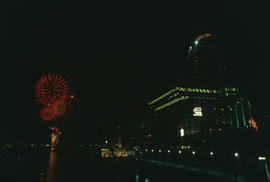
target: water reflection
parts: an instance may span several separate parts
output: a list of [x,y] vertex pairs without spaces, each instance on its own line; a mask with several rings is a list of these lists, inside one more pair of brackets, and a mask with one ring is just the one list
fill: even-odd
[[53,182],[55,181],[56,165],[56,153],[54,152],[50,152],[49,161],[48,167],[47,178],[47,182]]

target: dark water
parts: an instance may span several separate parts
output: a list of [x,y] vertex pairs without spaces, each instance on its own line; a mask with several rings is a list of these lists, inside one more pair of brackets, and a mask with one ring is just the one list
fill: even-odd
[[117,182],[132,181],[136,180],[135,160],[131,159],[103,159],[91,156],[90,153],[82,152],[77,152],[70,154],[57,153],[48,151],[40,151],[36,152],[26,151],[11,151],[3,153],[2,151],[0,167],[0,181],[22,181],[59,182],[66,181],[64,182],[73,181],[113,181]]
[[107,182],[146,182],[153,181],[157,182],[178,181],[225,181],[219,178],[192,173],[187,171],[144,163],[131,158],[119,159],[112,158],[102,159],[92,155],[90,151],[82,151],[70,153],[56,153],[45,150],[37,149],[39,150],[25,150],[23,151],[19,150],[1,151],[0,176],[0,181],[22,181],[33,182],[31,181],[48,182],[90,181]]

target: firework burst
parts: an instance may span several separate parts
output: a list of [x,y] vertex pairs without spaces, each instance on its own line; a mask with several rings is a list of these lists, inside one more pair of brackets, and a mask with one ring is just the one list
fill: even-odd
[[38,82],[36,84],[35,88],[36,88],[35,92],[35,96],[39,103],[46,106],[54,105],[56,102],[63,103],[69,98],[68,91],[69,93],[69,88],[68,84],[64,78],[60,75],[54,73],[52,74],[48,73],[50,74],[42,76]]
[[46,121],[50,121],[56,118],[56,114],[54,110],[48,107],[43,108],[40,112],[40,116],[42,120]]

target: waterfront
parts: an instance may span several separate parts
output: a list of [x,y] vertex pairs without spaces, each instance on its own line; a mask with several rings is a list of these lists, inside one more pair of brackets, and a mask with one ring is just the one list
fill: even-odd
[[2,154],[0,167],[1,171],[0,176],[1,181],[29,181],[27,182],[36,181],[44,182],[81,181],[92,181],[92,180],[104,182],[110,181],[121,182],[144,182],[149,181],[164,182],[170,179],[181,179],[181,181],[196,181],[200,179],[203,179],[207,181],[229,181],[224,179],[190,171],[188,170],[159,165],[143,162],[134,158],[102,158],[98,156],[93,156],[89,150],[78,150],[71,153],[60,153],[52,152],[45,148],[39,150],[32,150],[26,149],[22,150],[16,149],[11,150],[7,153],[1,151]]

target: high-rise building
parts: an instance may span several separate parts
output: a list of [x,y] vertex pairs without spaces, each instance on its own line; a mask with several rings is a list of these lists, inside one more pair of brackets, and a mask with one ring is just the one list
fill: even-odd
[[[227,73],[228,68],[225,63],[224,56],[224,49],[219,44],[215,37],[212,35],[207,33],[199,36],[193,41],[190,44],[189,49],[186,56],[184,60],[184,68],[190,72],[187,74],[186,81],[188,82],[187,86],[198,88],[198,87],[211,88],[224,87],[224,82],[229,83],[226,80],[228,76]],[[230,84],[226,86],[231,86]]]
[[228,129],[241,129],[253,127],[252,122],[251,106],[249,101],[241,96],[238,88],[231,87],[231,85],[226,82],[226,67],[222,58],[223,50],[215,44],[215,38],[210,34],[205,34],[197,37],[193,44],[190,47],[184,62],[185,69],[187,69],[189,73],[185,79],[187,82],[170,90],[159,97],[149,102],[148,105],[154,112],[156,122],[153,134],[156,138],[165,142],[173,141],[179,137],[188,136],[204,133],[205,134]]

